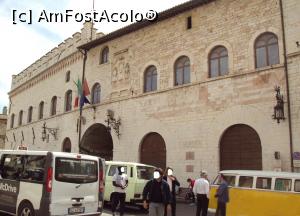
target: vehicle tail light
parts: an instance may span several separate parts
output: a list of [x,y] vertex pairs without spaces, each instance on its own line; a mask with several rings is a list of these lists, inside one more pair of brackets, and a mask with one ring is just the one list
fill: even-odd
[[47,171],[46,187],[46,190],[49,194],[52,190],[52,183],[53,171],[52,167],[49,167]]

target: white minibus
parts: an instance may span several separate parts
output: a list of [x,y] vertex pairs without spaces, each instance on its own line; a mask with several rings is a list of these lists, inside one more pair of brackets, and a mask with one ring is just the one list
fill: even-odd
[[142,206],[142,194],[144,187],[149,180],[153,178],[153,174],[155,167],[150,165],[132,162],[110,161],[106,161],[106,178],[105,182],[106,182],[105,186],[104,201],[108,202],[111,201],[111,197],[113,192],[112,177],[116,173],[117,167],[121,166],[125,168],[125,172],[128,178],[128,186],[126,189],[126,198],[125,202],[128,204]]
[[105,163],[103,159],[93,156],[73,153],[20,150],[0,150],[0,211],[11,215],[24,216],[36,216],[81,215],[101,215],[103,203]]

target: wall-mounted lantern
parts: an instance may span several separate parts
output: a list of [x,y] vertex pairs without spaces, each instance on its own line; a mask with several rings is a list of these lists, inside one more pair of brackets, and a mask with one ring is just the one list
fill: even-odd
[[285,119],[284,114],[284,103],[283,96],[280,92],[280,88],[279,86],[275,86],[276,98],[277,103],[274,107],[274,114],[272,115],[273,119],[277,120],[277,123],[280,123],[280,120],[284,120]]
[[111,131],[111,127],[113,128],[115,132],[118,137],[119,138],[121,134],[120,133],[119,128],[121,124],[121,120],[120,117],[116,120],[114,117],[114,111],[110,110],[107,110],[107,119],[105,121],[107,124],[107,128],[109,132]]
[[56,140],[57,140],[57,136],[58,128],[50,128],[46,127],[46,122],[44,122],[42,129],[43,129],[42,132],[42,139],[44,142],[47,138],[48,141],[49,137],[49,134],[47,134],[47,132],[51,134],[54,138]]

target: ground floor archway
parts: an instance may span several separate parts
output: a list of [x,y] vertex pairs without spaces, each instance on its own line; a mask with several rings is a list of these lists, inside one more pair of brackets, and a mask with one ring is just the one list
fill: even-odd
[[106,160],[112,160],[113,158],[113,143],[112,138],[110,133],[107,129],[107,127],[102,124],[98,123],[96,123],[89,127],[84,134],[81,140],[79,148],[80,153],[83,153],[98,156],[103,158]]
[[243,124],[236,124],[226,129],[222,136],[220,143],[220,170],[235,170],[239,169],[250,170],[262,170],[262,151],[261,142],[258,133],[251,127],[247,125]]
[[152,133],[147,134],[143,139],[140,148],[140,162],[146,164],[152,165],[164,169],[166,168],[166,147],[165,142],[163,138],[160,134],[152,132]]

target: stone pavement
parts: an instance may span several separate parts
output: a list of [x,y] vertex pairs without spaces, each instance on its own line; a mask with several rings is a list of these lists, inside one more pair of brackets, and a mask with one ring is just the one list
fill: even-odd
[[[177,203],[177,207],[176,216],[195,216],[196,214],[196,206],[190,206],[189,204],[183,203]],[[147,214],[147,212],[143,211],[136,207],[127,207],[125,211],[125,215],[123,216],[146,216]],[[110,216],[112,215],[109,207],[106,207],[102,216]],[[214,214],[209,213],[208,216],[214,216]],[[119,213],[116,214],[119,215]]]

